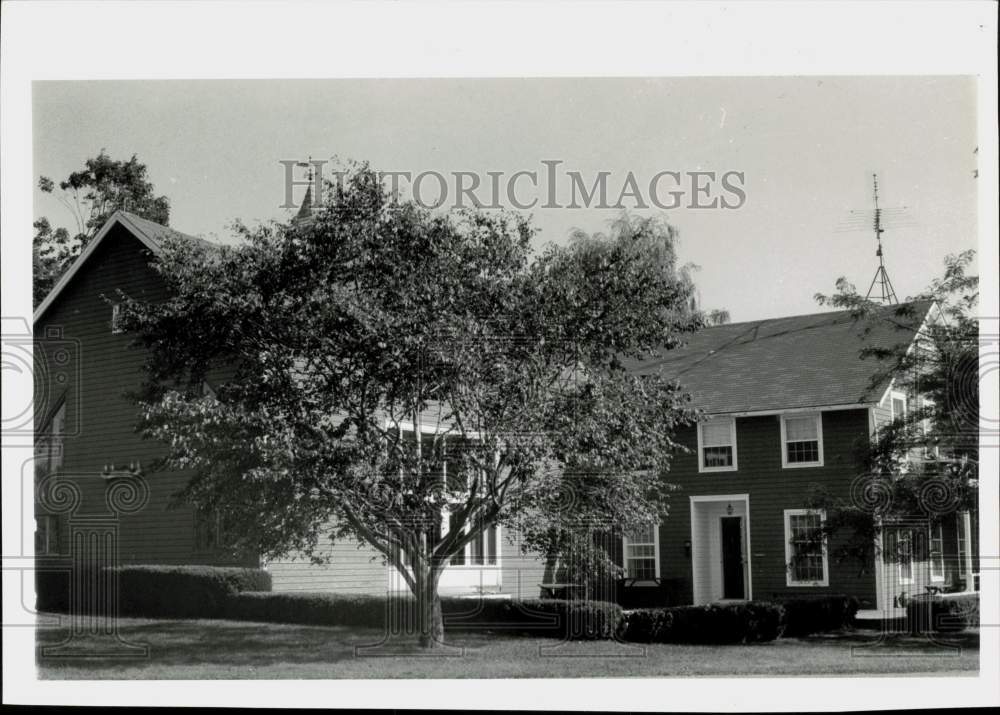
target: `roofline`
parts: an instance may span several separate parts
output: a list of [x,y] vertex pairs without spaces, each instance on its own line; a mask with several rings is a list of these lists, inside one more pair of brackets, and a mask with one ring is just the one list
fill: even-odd
[[[936,323],[942,319],[943,313],[937,300],[931,300],[926,313],[909,344],[903,356],[908,356],[915,346],[919,337],[928,324]],[[879,400],[873,404],[880,406],[884,405],[886,399],[895,386],[896,378],[894,374],[889,380]]]
[[47,310],[55,301],[68,284],[96,250],[105,237],[115,225],[120,224],[156,254],[160,254],[160,246],[133,223],[123,211],[117,209],[105,223],[79,256],[61,277],[33,314],[33,325],[38,322]]
[[[804,318],[830,316],[853,313],[853,309],[849,308],[838,308],[838,309],[815,312],[771,317],[706,326],[700,329],[699,332],[709,331],[717,329],[741,326],[757,325],[794,318]],[[907,304],[918,302],[924,302],[919,300],[907,300],[902,303]],[[935,305],[937,305],[937,301],[929,300]]]
[[750,411],[704,412],[708,416],[749,417],[818,412],[868,409],[878,403],[872,402],[860,402],[847,404],[829,405],[820,405],[790,408],[779,408]]

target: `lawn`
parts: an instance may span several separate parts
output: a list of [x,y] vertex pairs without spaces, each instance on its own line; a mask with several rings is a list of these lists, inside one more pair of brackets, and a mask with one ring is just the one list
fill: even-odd
[[416,651],[408,641],[366,649],[382,640],[377,630],[221,621],[120,619],[118,631],[122,641],[148,644],[149,656],[126,650],[110,636],[87,635],[70,640],[70,654],[43,654],[41,648],[66,642],[70,631],[65,625],[37,629],[39,677],[50,679],[437,678],[602,677],[916,674],[974,675],[979,669],[978,633],[970,632],[951,637],[952,650],[918,637],[896,636],[880,640],[877,632],[862,630],[743,646],[636,645],[607,642],[560,643],[557,639],[528,638],[482,633],[459,633],[449,637],[454,650],[439,656]]

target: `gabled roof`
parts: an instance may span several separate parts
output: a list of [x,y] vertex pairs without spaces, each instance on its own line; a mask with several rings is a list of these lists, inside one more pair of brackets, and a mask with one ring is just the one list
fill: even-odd
[[890,379],[873,380],[891,366],[873,357],[861,358],[860,352],[867,347],[891,348],[911,345],[933,304],[929,302],[912,303],[912,315],[897,315],[898,306],[884,306],[869,318],[855,319],[849,311],[828,312],[709,327],[693,335],[685,347],[664,352],[660,358],[643,362],[633,361],[626,366],[638,375],[658,371],[677,380],[692,397],[692,404],[710,414],[763,413],[785,410],[870,404],[879,402]]
[[60,279],[34,312],[33,322],[37,322],[93,254],[114,226],[121,225],[131,233],[156,255],[161,254],[163,242],[171,238],[178,238],[195,242],[207,246],[215,246],[211,242],[183,233],[128,212],[118,210],[110,217],[86,247]]

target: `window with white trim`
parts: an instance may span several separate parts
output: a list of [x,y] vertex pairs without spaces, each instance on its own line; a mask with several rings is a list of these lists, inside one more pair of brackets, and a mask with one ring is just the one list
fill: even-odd
[[[925,416],[921,420],[921,428],[922,436],[926,439],[931,435],[933,426],[932,417],[929,411],[933,410],[935,404],[932,400],[925,398],[921,398],[921,407]],[[939,455],[939,449],[937,445],[929,445],[925,444],[923,451],[923,455],[925,459],[936,459]]]
[[736,440],[736,427],[734,418],[716,418],[698,424],[698,433],[699,472],[732,471],[737,470]]
[[829,566],[825,538],[818,533],[825,521],[825,512],[821,510],[797,509],[784,510],[785,549],[787,569],[787,577],[786,582],[788,586],[828,586]]
[[890,394],[891,419],[894,420],[904,418],[907,412],[907,398],[905,393],[900,391],[892,391]]
[[[449,563],[452,566],[498,566],[499,526],[495,526],[485,528],[459,551],[453,555]],[[448,513],[448,518],[443,522],[442,538],[454,529],[456,521],[455,514]],[[466,534],[470,530],[470,524],[466,523],[463,530]]]
[[111,329],[112,334],[121,334],[125,332],[122,323],[122,315],[121,304],[116,302],[112,304]]
[[659,524],[651,523],[627,531],[623,537],[623,552],[626,577],[641,580],[652,580],[659,577],[660,572],[659,557]]
[[969,569],[969,564],[971,560],[970,555],[967,536],[969,527],[969,516],[967,512],[956,513],[957,548],[958,554],[958,576],[964,579],[968,577]]
[[939,522],[930,526],[929,547],[930,577],[932,581],[944,581],[944,560],[943,531],[942,524]]
[[802,415],[798,414],[786,415],[781,415],[782,466],[786,468],[817,466],[823,466],[822,421],[820,413]]
[[[482,528],[478,534],[459,551],[452,556],[449,562],[449,566],[499,566],[500,526],[494,525]],[[457,438],[445,438],[444,443],[445,457],[442,467],[444,480],[450,490],[462,491],[470,489],[476,470],[469,465],[462,462],[462,441]],[[460,499],[445,507],[442,522],[442,538],[455,529],[457,524],[456,514],[451,510],[460,508],[464,502]],[[468,520],[461,529],[467,534],[474,525]]]

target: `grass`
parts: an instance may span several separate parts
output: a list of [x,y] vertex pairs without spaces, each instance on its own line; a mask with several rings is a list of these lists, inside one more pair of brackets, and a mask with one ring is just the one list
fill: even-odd
[[66,625],[37,628],[39,677],[47,679],[92,679],[469,678],[853,675],[878,674],[975,674],[979,667],[978,633],[973,631],[949,637],[950,649],[920,637],[896,636],[880,639],[877,632],[860,630],[746,646],[645,645],[599,642],[560,643],[557,639],[526,638],[484,633],[460,633],[449,637],[453,649],[443,656],[417,651],[409,639],[364,650],[382,639],[376,630],[223,621],[120,619],[117,632],[123,642],[148,644],[148,656],[126,648],[112,636],[87,635],[70,640],[64,652],[42,652],[67,640],[70,630]]

